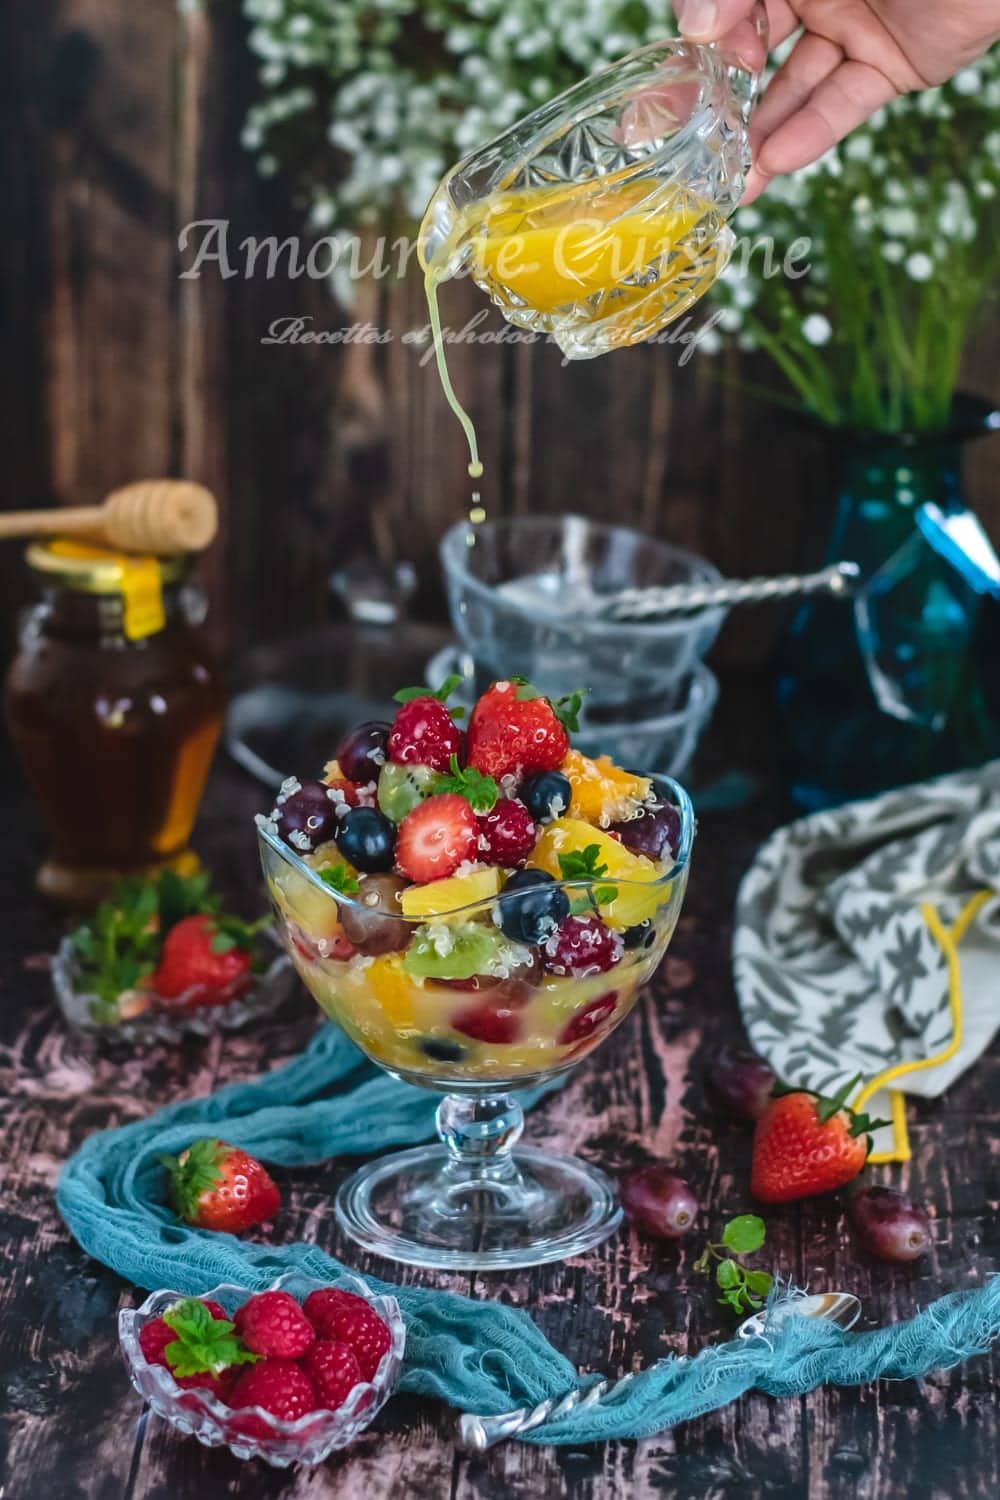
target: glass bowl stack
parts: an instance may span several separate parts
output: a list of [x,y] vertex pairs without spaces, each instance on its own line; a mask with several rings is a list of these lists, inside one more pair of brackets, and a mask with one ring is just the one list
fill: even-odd
[[721,574],[703,558],[636,530],[571,515],[522,517],[453,525],[442,541],[440,552],[457,646],[438,654],[428,671],[433,683],[456,671],[466,679],[469,702],[493,680],[522,675],[543,692],[557,697],[570,684],[588,688],[575,743],[586,754],[608,753],[621,765],[651,767],[675,777],[683,774],[715,706],[719,683],[703,661],[726,617],[722,607],[648,620],[619,622],[600,617],[600,603],[625,589],[719,582]]

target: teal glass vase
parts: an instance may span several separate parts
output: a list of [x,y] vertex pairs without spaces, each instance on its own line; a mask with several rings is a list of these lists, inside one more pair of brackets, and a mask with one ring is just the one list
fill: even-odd
[[1000,638],[1000,602],[971,588],[962,573],[924,542],[917,521],[925,504],[936,505],[945,517],[962,511],[961,456],[965,442],[998,429],[1000,415],[973,397],[959,397],[948,431],[932,434],[880,434],[832,430],[839,479],[836,515],[826,561],[851,560],[860,566],[863,595],[871,609],[852,608],[850,602],[817,596],[800,605],[777,655],[777,694],[788,784],[796,804],[809,812],[980,763],[1000,754],[1000,688],[995,645]]

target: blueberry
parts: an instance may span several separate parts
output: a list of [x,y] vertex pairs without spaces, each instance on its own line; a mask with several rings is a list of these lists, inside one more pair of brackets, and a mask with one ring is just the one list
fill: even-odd
[[536,870],[524,870],[515,873],[508,880],[497,902],[496,919],[503,933],[514,941],[530,944],[545,942],[569,914],[570,904],[565,892],[548,873]]
[[625,930],[623,936],[625,948],[630,950],[645,946],[647,937],[653,937],[653,929],[651,920],[647,919],[641,923]]
[[393,865],[395,850],[395,827],[380,812],[368,807],[357,807],[347,813],[340,825],[336,837],[337,846],[344,859],[360,871],[367,873],[389,871]]
[[465,1050],[462,1046],[454,1042],[437,1038],[426,1038],[420,1040],[419,1045],[423,1053],[431,1060],[444,1063],[456,1063],[462,1060]]
[[568,778],[556,771],[545,771],[527,778],[520,789],[519,795],[537,823],[546,823],[566,813],[571,805],[572,788]]

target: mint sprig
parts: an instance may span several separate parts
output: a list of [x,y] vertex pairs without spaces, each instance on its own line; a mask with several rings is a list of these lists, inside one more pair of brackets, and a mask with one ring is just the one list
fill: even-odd
[[345,895],[353,895],[359,892],[359,882],[345,863],[339,863],[331,867],[324,868],[318,872],[321,880],[337,893]]
[[[563,878],[568,881],[583,880],[598,881],[609,873],[607,863],[600,862],[600,845],[594,844],[581,849],[558,855],[558,862]],[[618,895],[618,888],[613,885],[596,885],[591,894],[598,905],[606,905],[614,901]]]
[[773,1285],[773,1276],[767,1271],[746,1268],[732,1257],[753,1254],[763,1246],[766,1236],[766,1225],[758,1215],[742,1214],[725,1223],[720,1243],[708,1243],[693,1268],[698,1273],[709,1274],[714,1263],[716,1283],[722,1293],[719,1302],[742,1314],[758,1310],[764,1305]]
[[494,778],[483,774],[473,767],[461,768],[456,753],[450,756],[450,773],[442,777],[435,790],[438,795],[445,793],[457,794],[465,799],[476,813],[485,814],[495,806],[499,796],[499,788]]
[[189,1298],[178,1301],[163,1316],[164,1322],[175,1332],[176,1338],[165,1346],[164,1353],[173,1374],[180,1378],[209,1372],[216,1374],[235,1365],[255,1362],[261,1357],[250,1351],[237,1336],[233,1322],[215,1318],[207,1307],[197,1299]]
[[[451,695],[464,681],[463,675],[457,673],[448,675],[436,691],[425,685],[400,689],[393,696],[393,700],[402,705],[420,698],[433,698],[445,704]],[[465,717],[465,709],[459,706],[450,708],[451,717],[457,720]]]

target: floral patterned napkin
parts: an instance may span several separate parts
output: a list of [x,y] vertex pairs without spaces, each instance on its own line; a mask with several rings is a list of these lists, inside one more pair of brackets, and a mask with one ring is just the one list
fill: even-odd
[[988,1047],[1000,1021],[1000,760],[975,769],[804,818],[776,832],[762,847],[739,889],[733,950],[735,986],[750,1041],[784,1082],[831,1093],[857,1073],[866,1079],[852,1102],[893,1123],[876,1133],[873,1161],[909,1158],[904,1095],[938,1096]]

